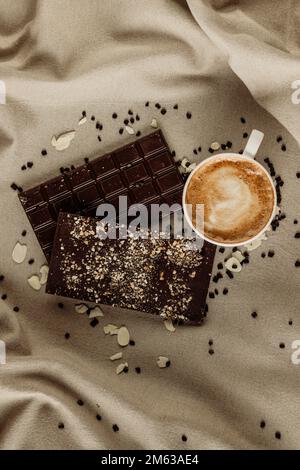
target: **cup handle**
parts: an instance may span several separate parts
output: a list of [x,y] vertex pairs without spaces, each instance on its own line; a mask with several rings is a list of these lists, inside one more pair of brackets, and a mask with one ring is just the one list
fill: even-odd
[[252,131],[248,140],[245,148],[243,152],[243,155],[249,158],[253,158],[255,157],[264,137],[264,133],[258,130],[254,129]]

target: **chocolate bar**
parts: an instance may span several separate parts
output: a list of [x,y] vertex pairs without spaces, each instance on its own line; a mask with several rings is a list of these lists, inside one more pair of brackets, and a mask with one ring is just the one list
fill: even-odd
[[163,203],[172,204],[176,202],[181,203],[183,184],[182,178],[160,130],[158,130],[132,143],[100,157],[33,188],[19,194],[19,198],[46,257],[49,261],[58,218],[60,210],[70,213],[81,213],[87,215],[95,216],[98,205],[104,202],[112,203],[117,208],[119,197],[123,195],[128,197],[128,204],[141,203],[148,205],[154,203]]
[[210,279],[215,249],[213,245],[205,242],[201,251],[193,249],[188,240],[182,239],[149,238],[145,239],[130,237],[123,239],[98,238],[97,219],[60,212],[46,288],[47,293],[124,308],[141,311],[158,315],[164,319],[169,319],[196,324],[201,324],[206,314],[205,302]]

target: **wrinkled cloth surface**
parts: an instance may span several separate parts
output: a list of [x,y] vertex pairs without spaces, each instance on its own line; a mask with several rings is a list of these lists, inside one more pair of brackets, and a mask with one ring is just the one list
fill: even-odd
[[[0,339],[6,343],[6,364],[0,365],[0,449],[287,449],[300,447],[299,365],[291,363],[292,342],[300,338],[300,269],[294,265],[300,257],[300,239],[294,238],[300,218],[299,139],[299,105],[292,103],[292,83],[300,77],[299,52],[299,3],[295,1],[263,0],[151,0],[50,0],[0,0],[0,76],[2,95],[6,88],[5,104],[0,104],[0,275],[6,276],[0,283]],[[281,207],[287,217],[258,249],[250,253],[248,264],[232,280],[224,273],[218,284],[210,283],[216,297],[208,299],[209,311],[206,323],[201,327],[181,327],[171,334],[158,319],[149,315],[106,307],[97,327],[91,328],[89,318],[74,311],[74,301],[54,297],[30,288],[26,278],[39,271],[45,260],[11,184],[15,183],[25,189],[58,174],[59,168],[81,163],[85,157],[92,158],[133,139],[126,132],[118,133],[130,109],[141,118],[132,125],[144,134],[151,131],[150,122],[155,117],[176,157],[198,162],[210,155],[208,151],[211,142],[232,142],[232,150],[237,152],[245,147],[246,137],[254,127],[266,134],[257,159],[265,165],[264,158],[269,157],[284,182]],[[136,344],[123,349],[123,360],[129,363],[129,373],[117,375],[109,357],[120,350],[115,336],[104,335],[103,326],[109,323],[127,326]],[[52,136],[74,128],[77,134],[67,150],[58,153],[51,145]],[[17,241],[28,245],[26,260],[18,266],[12,259],[11,253]],[[170,358],[171,367],[159,369],[155,362],[160,355]],[[213,274],[231,251],[217,252]],[[100,143],[95,125],[98,120],[103,124]],[[87,123],[77,126],[83,110],[87,113]],[[157,102],[167,109],[164,116],[156,106]],[[112,431],[113,424],[118,424],[119,432]],[[32,161],[32,168],[20,169]]]

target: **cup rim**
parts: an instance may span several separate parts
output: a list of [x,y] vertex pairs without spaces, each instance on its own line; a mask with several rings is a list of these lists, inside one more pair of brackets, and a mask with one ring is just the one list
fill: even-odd
[[[189,225],[199,237],[208,242],[216,246],[225,247],[229,247],[243,246],[251,243],[258,239],[268,228],[276,213],[277,207],[277,196],[275,186],[273,181],[270,175],[260,162],[259,162],[253,158],[245,156],[241,154],[233,152],[228,153],[224,152],[206,158],[197,165],[189,175],[185,183],[182,196],[182,204],[184,215]],[[186,197],[187,189],[190,181],[195,173],[198,169],[209,161],[222,157],[223,159],[227,159],[232,156],[236,157],[240,160],[246,160],[250,161],[258,166],[267,176],[270,182],[271,186],[273,190],[274,201],[273,208],[272,212],[267,222],[261,230],[255,236],[248,239],[242,242],[232,243],[226,243],[218,242],[214,240],[209,238],[194,227],[187,210],[185,201]]]

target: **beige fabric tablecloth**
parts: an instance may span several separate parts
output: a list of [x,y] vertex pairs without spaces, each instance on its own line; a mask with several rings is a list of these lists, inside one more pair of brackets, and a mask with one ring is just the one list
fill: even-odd
[[[0,273],[6,277],[0,284],[0,293],[8,297],[0,302],[0,339],[6,342],[7,363],[0,366],[0,449],[272,449],[300,447],[300,367],[291,362],[292,342],[300,338],[300,269],[294,266],[300,255],[300,240],[293,237],[297,229],[293,219],[299,219],[300,181],[295,175],[300,169],[298,144],[291,135],[299,140],[299,106],[292,103],[292,81],[300,79],[299,52],[299,3],[294,1],[256,0],[226,1],[176,0],[0,0],[0,78],[6,87],[6,104],[0,104]],[[155,116],[177,158],[185,156],[196,162],[206,158],[211,141],[232,142],[234,152],[242,149],[245,143],[244,133],[255,127],[266,132],[258,160],[269,157],[283,180],[282,205],[286,218],[262,246],[250,254],[250,263],[231,280],[226,276],[211,287],[220,294],[209,300],[209,315],[204,327],[183,327],[170,334],[159,320],[147,315],[104,307],[105,316],[96,328],[92,328],[87,317],[74,312],[74,302],[33,291],[26,281],[45,261],[15,192],[9,186],[14,182],[25,189],[58,173],[60,167],[79,164],[86,155],[91,158],[130,140],[130,135],[118,133],[130,108],[142,118],[132,126],[143,133],[151,132],[150,121]],[[118,376],[109,356],[119,350],[115,336],[104,336],[103,326],[108,323],[127,326],[136,344],[122,351],[130,372]],[[52,135],[75,128],[77,135],[67,150],[58,153],[50,144]],[[14,264],[11,254],[17,240],[28,245],[27,259],[20,265]],[[169,357],[172,366],[159,370],[155,360],[160,354]],[[102,142],[98,141],[92,114],[103,124]],[[78,120],[85,109],[89,122],[78,127]],[[227,254],[217,253],[214,271]],[[163,116],[155,106],[158,101],[168,112]],[[260,253],[274,250],[274,256],[262,258]],[[214,355],[209,355],[209,340],[213,340]],[[21,170],[22,165],[32,161],[32,169]],[[113,432],[112,424],[118,424],[119,432]],[[196,155],[192,151],[200,146],[203,150]],[[186,119],[186,111],[192,112],[192,119]],[[47,149],[47,156],[41,156],[41,149]],[[141,374],[135,373],[135,367],[141,367]],[[275,141],[280,134],[284,141]]]

